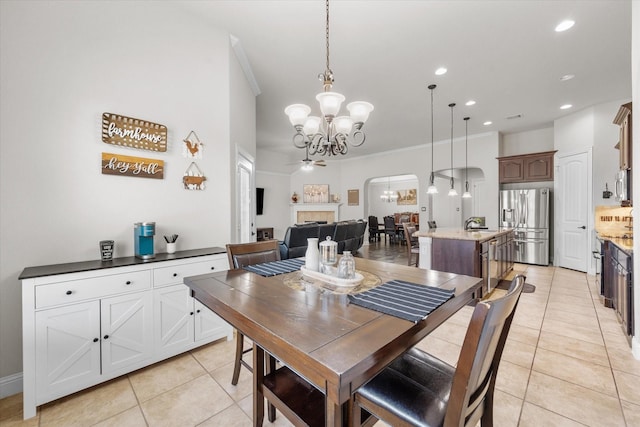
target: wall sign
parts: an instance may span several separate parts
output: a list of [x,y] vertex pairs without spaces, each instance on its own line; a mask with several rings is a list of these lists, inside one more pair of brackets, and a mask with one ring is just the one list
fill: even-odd
[[162,160],[134,157],[102,152],[102,174],[149,178],[163,179],[164,169],[164,163]]
[[114,145],[123,146],[153,151],[164,152],[167,150],[167,130],[166,126],[138,119],[105,112],[102,116],[102,139],[105,143]]
[[348,205],[351,206],[358,206],[359,204],[359,189],[350,189],[347,191],[348,197]]

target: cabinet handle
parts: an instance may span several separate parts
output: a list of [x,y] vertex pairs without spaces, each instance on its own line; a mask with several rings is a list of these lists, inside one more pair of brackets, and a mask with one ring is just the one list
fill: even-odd
[[213,266],[212,265],[211,270],[215,270],[215,266]]
[[108,339],[109,337],[108,333],[106,336],[105,334],[103,338],[105,339]]
[[73,292],[71,290],[67,290],[66,293],[66,295],[71,295]]
[[201,311],[202,310],[198,309],[197,308],[196,313],[200,313]]
[[99,341],[99,338],[94,338],[93,341],[94,343]]
[[189,313],[191,314],[189,315],[192,315],[193,317],[194,313],[193,311]]
[[126,281],[126,285],[129,285],[133,282],[130,281]]
[[179,275],[177,273],[173,273],[173,277],[177,277]]

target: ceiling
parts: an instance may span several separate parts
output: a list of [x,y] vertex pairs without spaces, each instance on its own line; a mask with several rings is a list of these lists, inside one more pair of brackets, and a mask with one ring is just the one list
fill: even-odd
[[[367,138],[363,146],[350,149],[348,156],[356,156],[423,144],[431,141],[429,84],[437,84],[434,94],[434,141],[449,140],[451,133],[451,112],[447,104],[454,102],[454,138],[465,136],[463,117],[469,116],[469,134],[497,131],[505,134],[553,126],[555,120],[598,103],[631,98],[631,0],[581,1],[508,0],[504,1],[464,0],[430,1],[330,0],[330,64],[335,76],[334,91],[344,94],[347,102],[359,100],[369,101],[376,107],[364,127]],[[240,40],[260,91],[257,100],[257,147],[302,159],[305,152],[292,146],[293,129],[283,111],[288,104],[303,103],[312,107],[312,114],[320,113],[314,96],[323,89],[317,76],[325,70],[325,2],[321,0],[263,1],[177,1],[176,6],[229,32]],[[575,26],[566,32],[556,33],[554,27],[565,18],[575,20]],[[443,65],[449,71],[438,77],[433,72]],[[575,74],[572,80],[561,81],[561,76]],[[572,109],[560,110],[562,104],[573,104]],[[475,106],[464,106],[469,99],[476,100]]]

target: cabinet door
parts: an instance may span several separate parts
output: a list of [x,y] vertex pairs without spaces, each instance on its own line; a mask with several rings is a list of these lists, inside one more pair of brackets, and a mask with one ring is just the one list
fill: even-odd
[[534,157],[529,157],[524,159],[524,181],[542,181],[553,180],[553,155],[542,155]]
[[190,295],[189,288],[185,285],[179,284],[162,288],[156,289],[154,293],[155,331],[155,343],[156,351],[160,354],[176,354],[183,351],[194,341],[194,326],[193,299]]
[[92,301],[62,307],[35,312],[35,332],[36,338],[35,345],[37,402],[44,402],[63,395],[71,393],[98,382],[101,374],[100,363],[100,305],[98,301]]
[[221,318],[197,300],[193,299],[195,311],[195,341],[209,341],[219,339],[226,336],[230,339],[232,332],[231,326]]
[[519,182],[524,179],[524,164],[523,159],[519,158],[520,159],[507,159],[499,161],[499,179],[500,183]]
[[140,366],[153,357],[153,297],[151,292],[141,292],[101,300],[101,322],[103,375],[110,375],[118,371],[135,369],[136,366]]

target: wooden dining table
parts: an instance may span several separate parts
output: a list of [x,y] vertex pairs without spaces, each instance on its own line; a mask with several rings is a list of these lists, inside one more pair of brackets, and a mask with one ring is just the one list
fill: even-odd
[[[266,277],[241,269],[184,278],[185,284],[191,288],[193,296],[251,340],[260,355],[265,351],[310,383],[325,395],[325,426],[341,426],[349,424],[349,404],[353,393],[398,357],[416,344],[460,309],[475,300],[483,282],[480,278],[435,271],[365,259],[356,258],[356,270],[378,277],[381,284],[396,279],[455,291],[455,296],[416,323],[352,304],[345,293],[337,293],[310,283],[297,288],[287,285],[285,279],[289,274]],[[261,427],[264,417],[263,364],[259,363],[258,369],[254,369],[253,390],[254,394],[253,425]]]

